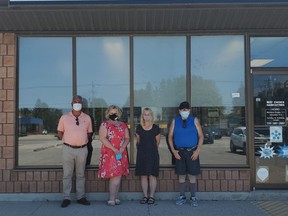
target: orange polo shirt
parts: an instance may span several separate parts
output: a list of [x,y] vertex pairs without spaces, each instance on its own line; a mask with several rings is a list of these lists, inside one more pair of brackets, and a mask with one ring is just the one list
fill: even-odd
[[76,125],[76,117],[71,113],[73,112],[69,112],[69,113],[62,115],[59,121],[59,123],[57,129],[58,131],[63,132],[62,142],[74,146],[81,146],[88,143],[88,133],[92,133],[92,122],[90,116],[82,112],[78,118],[79,122],[79,125]]

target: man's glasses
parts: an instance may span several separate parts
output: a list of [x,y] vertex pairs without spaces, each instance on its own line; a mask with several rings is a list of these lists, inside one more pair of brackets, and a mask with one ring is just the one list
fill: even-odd
[[79,126],[79,121],[78,117],[74,120],[76,120],[76,125]]
[[187,127],[187,120],[183,120],[182,123],[182,127],[185,128]]

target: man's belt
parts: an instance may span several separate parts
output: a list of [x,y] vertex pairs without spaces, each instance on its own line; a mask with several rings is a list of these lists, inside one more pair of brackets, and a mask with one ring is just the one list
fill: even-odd
[[193,146],[195,147],[176,147],[176,150],[187,151],[195,151],[196,150],[198,146]]
[[74,146],[66,143],[62,143],[67,146],[75,149],[82,148],[86,147],[88,145],[86,144],[85,144],[81,146]]

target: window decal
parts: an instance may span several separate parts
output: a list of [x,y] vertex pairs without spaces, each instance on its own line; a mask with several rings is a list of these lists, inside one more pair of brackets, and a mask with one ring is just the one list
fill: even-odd
[[258,152],[261,154],[260,158],[269,158],[267,159],[273,158],[274,154],[275,156],[276,154],[274,151],[274,146],[271,147],[266,144],[265,145],[264,147],[260,147],[261,150]]

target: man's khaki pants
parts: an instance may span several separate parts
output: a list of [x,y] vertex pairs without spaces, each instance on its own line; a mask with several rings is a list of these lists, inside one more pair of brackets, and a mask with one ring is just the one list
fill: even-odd
[[74,171],[74,166],[75,168],[76,180],[76,192],[77,200],[81,199],[81,198],[85,197],[85,172],[86,160],[88,152],[87,147],[79,148],[75,149],[65,145],[63,145],[63,193],[64,199],[71,199],[70,195],[72,187],[72,179]]

